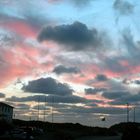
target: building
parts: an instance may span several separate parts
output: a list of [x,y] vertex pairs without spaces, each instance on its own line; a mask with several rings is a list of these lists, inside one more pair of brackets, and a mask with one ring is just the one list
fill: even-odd
[[13,112],[13,107],[5,103],[1,102],[0,103],[0,120],[4,120],[8,122],[12,122]]

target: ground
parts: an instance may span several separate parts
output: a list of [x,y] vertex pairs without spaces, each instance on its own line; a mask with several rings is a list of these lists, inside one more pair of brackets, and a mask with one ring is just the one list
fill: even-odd
[[119,136],[111,136],[107,137],[109,136],[99,137],[97,137],[93,136],[95,137],[91,136],[87,137],[89,136],[85,137],[82,137],[75,140],[121,140],[121,137]]

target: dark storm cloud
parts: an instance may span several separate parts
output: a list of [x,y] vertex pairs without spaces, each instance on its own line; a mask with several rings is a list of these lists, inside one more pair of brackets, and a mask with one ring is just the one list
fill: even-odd
[[86,49],[91,48],[91,46],[95,48],[102,44],[102,40],[99,36],[98,31],[95,29],[92,30],[88,29],[86,25],[82,23],[78,22],[74,22],[73,24],[69,25],[61,25],[53,27],[49,26],[43,29],[40,33],[38,37],[38,39],[40,42],[46,40],[52,40],[58,42],[58,43],[66,45],[67,49],[77,50],[78,51]]
[[5,98],[5,94],[1,93],[0,94],[0,98]]
[[110,99],[116,99],[125,97],[129,95],[130,95],[130,93],[126,91],[109,91],[111,92],[108,91],[106,92],[105,92],[101,95],[104,97]]
[[95,78],[96,80],[101,81],[107,81],[108,80],[107,76],[102,74],[98,74]]
[[59,75],[65,73],[70,73],[68,74],[72,73],[76,73],[74,74],[80,73],[80,70],[76,67],[66,67],[62,65],[58,65],[60,66],[56,66],[53,71],[55,73]]
[[31,96],[23,97],[19,98],[15,96],[13,96],[10,98],[5,99],[8,101],[17,102],[27,102],[34,101],[38,102],[38,101],[42,102],[46,102],[45,101],[49,103],[53,103],[51,102],[56,103],[75,103],[73,104],[78,103],[82,103],[91,102],[91,101],[81,97],[73,95],[63,96],[56,96],[58,95],[54,96],[49,95],[51,96],[38,95],[34,95],[36,96]]
[[114,5],[113,3],[113,8],[118,12],[119,12],[120,15],[128,15],[133,14],[134,10],[134,5],[127,1],[123,0],[115,0]]
[[70,88],[67,84],[63,83],[65,84],[59,82],[54,79],[50,77],[46,78],[41,78],[36,80],[30,81],[29,81],[28,85],[24,85],[22,89],[26,92],[37,93],[52,94],[65,96],[66,95],[73,95],[71,94],[75,91],[74,90]]
[[94,94],[98,94],[96,93],[101,92],[108,90],[105,88],[87,88],[86,90],[85,88],[85,93],[88,95],[92,94],[90,95]]

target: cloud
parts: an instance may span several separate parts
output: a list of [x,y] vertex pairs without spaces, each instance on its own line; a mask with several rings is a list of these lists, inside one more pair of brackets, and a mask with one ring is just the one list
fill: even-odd
[[138,85],[140,85],[140,80],[135,80],[134,83]]
[[[7,101],[16,102],[27,102],[34,101],[36,102],[40,101],[40,103],[45,101],[50,104],[47,106],[49,107],[53,106],[50,103],[54,102],[54,107],[56,111],[66,114],[69,113],[75,114],[76,113],[80,115],[81,114],[85,113],[89,113],[112,114],[124,114],[125,110],[121,108],[107,107],[99,107],[95,104],[93,102],[95,101],[90,100],[77,96],[73,95],[67,96],[55,96],[49,95],[51,96],[38,95],[34,95],[36,96],[19,97],[12,96],[12,97],[6,99]],[[76,106],[77,103],[81,103],[86,105],[85,106]],[[86,103],[88,106],[88,108],[87,109]],[[69,104],[73,104],[74,105],[69,105]],[[62,104],[64,105],[61,105]]]
[[108,80],[107,76],[102,74],[98,74],[95,78],[97,81],[107,81]]
[[108,90],[105,88],[87,88],[86,90],[85,88],[85,93],[88,95],[93,94],[97,94],[98,92],[102,92]]
[[127,59],[130,63],[130,64],[132,67],[135,66],[139,65],[140,54],[140,50],[137,42],[135,42],[134,38],[134,34],[133,36],[132,32],[130,28],[126,28],[122,31],[122,35],[123,43],[125,46],[128,52],[129,57]]
[[[87,5],[92,1],[90,0],[68,0],[69,2],[73,4],[77,7],[85,7],[85,5]],[[50,0],[48,1],[53,3],[54,2],[64,2],[66,0]]]
[[91,0],[69,0],[72,2],[78,7],[82,7],[80,6],[84,7],[86,7],[84,6],[90,4]]
[[[46,0],[40,0],[42,1],[39,5],[38,3],[31,0],[32,1],[27,1],[26,3],[22,1],[15,0],[11,2],[10,2],[6,0],[7,2],[4,4],[2,1],[0,4],[1,11],[0,12],[0,17],[5,18],[3,21],[7,20],[12,21],[17,21],[26,22],[33,27],[40,30],[41,27],[44,26],[44,22],[46,25],[46,23],[50,23],[51,21],[52,20],[48,19],[47,13],[44,14],[44,10],[46,9],[46,5],[44,8],[44,4],[48,4]],[[36,9],[43,9],[41,10],[37,12],[36,13]],[[12,7],[14,8],[9,8],[9,4]],[[4,9],[9,9],[9,11],[8,11]],[[41,4],[42,2],[43,4]]]
[[134,5],[127,1],[123,0],[115,0],[114,5],[113,3],[113,8],[118,12],[119,12],[120,15],[128,15],[133,14],[134,10]]
[[5,94],[1,93],[0,94],[0,98],[5,98]]
[[116,99],[125,97],[129,95],[130,93],[127,91],[106,91],[101,95],[104,97],[110,99]]
[[17,41],[18,38],[19,40],[18,36],[17,36],[11,32],[5,29],[0,29],[0,47],[10,47],[14,46]]
[[131,84],[131,80],[130,80],[126,78],[125,77],[122,81],[123,84],[127,85]]
[[130,29],[131,28],[125,28],[122,32],[122,34],[123,42],[126,47],[128,51],[128,54],[129,52],[132,57],[137,56],[138,56],[138,51],[139,51],[137,47],[135,41],[134,43],[134,38]]
[[30,105],[24,104],[13,104],[14,108],[16,109],[20,109],[24,110],[25,108],[25,110],[30,108]]
[[[0,74],[1,76],[0,87],[6,86],[7,85],[11,83],[9,82],[16,80],[18,78],[22,78],[27,76],[31,74],[33,75],[35,74],[35,70],[39,69],[43,70],[41,66],[41,64],[40,66],[37,60],[36,62],[36,57],[40,56],[39,55],[39,50],[36,48],[30,47],[26,45],[21,43],[19,48],[18,44],[13,47],[1,47],[0,50]],[[14,61],[11,61],[12,60]]]
[[100,38],[97,30],[95,29],[92,30],[88,29],[86,25],[82,23],[78,22],[74,22],[73,24],[69,25],[64,25],[54,26],[56,27],[49,26],[43,29],[40,33],[38,37],[38,40],[41,42],[45,40],[52,40],[58,43],[65,45],[66,48],[71,50],[75,50],[78,51],[87,49],[92,48],[90,47],[96,48],[102,44],[102,42],[101,38]]
[[93,113],[108,114],[125,114],[125,109],[113,107],[95,107],[97,106],[89,108],[74,106],[76,107],[72,107],[68,109],[69,108],[61,109],[62,108],[58,109],[59,112],[64,113],[69,113],[67,112],[71,113],[75,114],[73,113],[78,113],[79,115],[82,114],[83,116],[84,112],[86,115],[86,113],[90,114],[88,113]]
[[36,80],[30,81],[29,81],[28,85],[23,86],[23,88],[22,88],[25,92],[38,93],[50,94],[59,95],[65,96],[72,95],[72,94],[74,91],[74,90],[70,88],[67,84],[63,83],[65,84],[59,82],[54,79],[50,77],[46,78],[41,78]]
[[126,103],[129,103],[133,105],[135,104],[135,105],[140,103],[140,93],[133,94],[128,91],[123,91],[119,90],[121,91],[115,91],[105,92],[101,95],[104,97],[112,100],[114,101],[109,102],[109,104],[114,105],[126,105]]
[[75,74],[80,73],[80,70],[76,67],[66,67],[62,65],[59,65],[55,67],[53,71],[55,73],[59,75],[61,74],[68,73],[66,74],[74,73]]
[[49,103],[53,103],[51,102],[56,103],[75,103],[73,104],[78,103],[82,103],[91,102],[91,101],[81,97],[73,95],[63,96],[51,95],[47,96],[43,95],[37,95],[33,96],[29,96],[25,97],[18,98],[20,97],[13,96],[10,98],[5,99],[8,101],[17,102],[27,102],[34,101],[39,102],[37,101],[44,102],[45,102],[45,101]]
[[41,9],[40,11],[36,13],[36,11],[35,13],[36,9],[40,8],[40,6],[38,6],[33,3],[29,6],[27,3],[24,3],[24,8],[22,10],[22,16],[26,19],[23,19],[27,21],[26,22],[37,29],[39,29],[40,31],[41,27],[43,27],[46,23],[48,24],[52,22],[51,19],[47,18],[50,16],[45,16],[44,18],[44,13]]

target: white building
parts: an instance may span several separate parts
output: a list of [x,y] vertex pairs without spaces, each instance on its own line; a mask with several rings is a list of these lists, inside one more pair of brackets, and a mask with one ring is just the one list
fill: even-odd
[[0,120],[4,120],[8,122],[12,122],[13,112],[13,107],[7,104],[0,102]]

